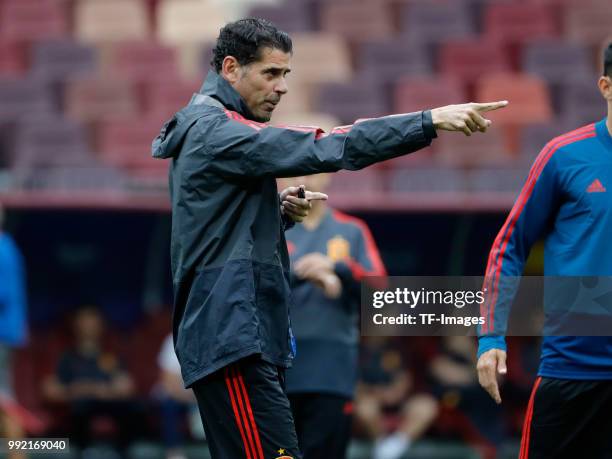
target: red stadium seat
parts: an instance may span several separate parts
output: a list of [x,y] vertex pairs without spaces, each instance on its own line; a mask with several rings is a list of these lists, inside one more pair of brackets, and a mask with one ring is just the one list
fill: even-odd
[[79,41],[98,43],[119,42],[129,40],[143,40],[149,38],[150,32],[150,20],[146,4],[141,0],[78,0],[75,6],[75,34]]
[[178,80],[170,82],[151,82],[146,85],[144,95],[145,111],[148,118],[158,119],[163,122],[168,119],[176,112],[188,104],[193,94],[198,92],[202,84],[202,80]]
[[468,137],[462,134],[456,133],[440,133],[439,137],[436,141],[436,153],[435,158],[437,162],[446,165],[467,168],[478,168],[493,165],[502,165],[512,163],[514,159],[506,145],[504,134],[504,130],[498,126],[494,126],[488,130],[485,134],[477,132]]
[[331,33],[335,33],[349,40],[356,42],[367,40],[387,38],[394,33],[391,10],[386,2],[378,0],[336,0],[338,1],[322,2],[320,12],[320,20],[321,30]]
[[[345,40],[332,33],[310,33],[292,34],[294,54],[292,58],[292,72],[289,78],[290,92],[293,91],[293,82],[297,81],[309,84],[314,83],[342,82],[349,81],[352,75],[352,71],[349,50]],[[320,69],[325,69],[324,73]]]
[[602,2],[592,2],[585,1],[578,5],[566,8],[564,19],[564,25],[567,38],[571,40],[591,45],[599,45],[601,41],[609,37],[612,31],[612,10],[608,1]]
[[107,62],[108,67],[104,69],[109,75],[119,75],[132,81],[149,81],[164,80],[173,82],[179,79],[179,73],[176,49],[171,47],[161,45],[150,42],[126,42],[113,46],[110,52],[110,57]]
[[508,107],[485,114],[497,126],[503,127],[506,133],[506,142],[508,149],[516,153],[519,149],[519,127],[535,123],[547,123],[552,121],[553,112],[548,88],[544,81],[537,77],[528,75],[507,73],[507,74],[488,75],[479,79],[476,88],[476,100],[481,101],[487,101],[508,100],[510,103]]
[[132,87],[129,83],[123,80],[113,80],[89,79],[87,80],[76,80],[69,83],[66,89],[65,103],[67,114],[72,117],[79,120],[93,121],[107,117],[126,116],[133,117],[138,113],[137,100]]
[[535,39],[550,38],[557,36],[557,32],[552,8],[545,5],[540,5],[508,3],[490,4],[485,11],[484,26],[485,40],[499,40],[503,42],[518,43],[522,43],[531,41]]
[[20,123],[18,127],[15,145],[15,153],[13,167],[21,169],[30,169],[38,167],[44,167],[89,165],[94,162],[88,143],[87,134],[83,126],[73,121],[60,118],[37,117],[29,118]]
[[160,131],[162,124],[156,119],[134,120],[110,120],[101,122],[98,128],[98,148],[102,160],[109,164],[129,169],[142,169],[150,171],[159,171],[160,175],[166,173],[168,168],[168,162],[151,158],[151,143]]
[[403,113],[424,110],[451,104],[464,103],[467,98],[465,91],[459,80],[450,77],[434,77],[424,78],[420,77],[412,78],[404,78],[398,81],[395,86],[394,97],[394,107],[393,111],[397,113]]
[[488,73],[501,72],[510,70],[510,63],[503,46],[488,40],[472,40],[470,41],[453,41],[442,45],[439,55],[439,69],[443,75],[447,75],[451,77],[459,78],[465,81],[472,81]]
[[66,2],[59,0],[4,0],[0,5],[0,40],[8,40],[29,42],[64,37],[69,34],[69,25],[66,8]]
[[160,42],[171,45],[181,45],[203,43],[209,42],[217,38],[220,28],[226,23],[223,13],[223,9],[211,2],[196,0],[160,0],[157,7],[157,35]]
[[25,66],[26,58],[25,60],[24,50],[20,44],[8,42],[9,41],[0,40],[0,78],[17,76],[23,74],[25,70]]

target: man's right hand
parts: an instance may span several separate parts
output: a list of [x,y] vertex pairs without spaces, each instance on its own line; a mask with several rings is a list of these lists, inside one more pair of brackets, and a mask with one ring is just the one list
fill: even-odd
[[506,352],[498,349],[491,349],[480,356],[477,363],[477,372],[480,385],[484,388],[495,401],[497,404],[501,404],[501,399],[497,375],[504,375],[507,373],[506,360]]
[[483,117],[482,113],[502,108],[508,106],[508,101],[497,101],[499,102],[481,103],[471,103],[452,105],[431,109],[432,121],[436,130],[459,131],[463,132],[466,136],[470,136],[474,132],[478,131],[483,132],[491,125],[491,121]]

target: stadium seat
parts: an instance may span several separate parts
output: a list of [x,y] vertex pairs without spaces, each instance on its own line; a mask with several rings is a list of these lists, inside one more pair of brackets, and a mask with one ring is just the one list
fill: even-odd
[[166,175],[168,168],[168,162],[151,158],[151,144],[154,138],[159,134],[162,124],[156,119],[139,119],[127,120],[109,120],[101,122],[98,128],[98,150],[103,161],[108,164],[128,169],[142,169],[150,171],[159,171],[160,175]]
[[19,44],[6,41],[0,39],[0,78],[13,77],[23,74],[25,70],[25,55],[23,47]]
[[468,168],[478,168],[493,164],[507,164],[512,163],[514,159],[510,152],[505,140],[505,131],[498,126],[493,126],[484,134],[477,132],[468,137],[462,134],[458,134],[441,133],[435,143],[436,152],[435,157],[436,161],[441,164],[452,166]]
[[601,120],[606,114],[606,103],[596,84],[597,76],[593,75],[593,77],[579,82],[571,82],[563,85],[560,92],[561,96],[561,112],[560,117],[565,126],[576,128],[588,124]]
[[137,101],[131,85],[127,81],[110,79],[105,80],[96,79],[70,81],[66,86],[65,103],[67,115],[79,120],[92,121],[107,117],[126,116],[134,116],[138,113]]
[[514,154],[518,154],[520,147],[520,127],[535,123],[547,123],[553,120],[553,112],[549,90],[545,82],[536,76],[509,73],[505,74],[490,74],[479,79],[476,86],[476,101],[488,101],[507,100],[511,103],[506,108],[487,113],[486,117],[492,120],[495,127],[504,129],[506,148]]
[[88,143],[87,134],[83,126],[76,122],[58,117],[34,117],[27,120],[22,121],[18,126],[15,144],[15,154],[13,166],[19,169],[42,167],[91,165],[94,161]]
[[439,54],[439,69],[443,75],[459,78],[467,82],[472,81],[480,77],[484,74],[510,70],[510,62],[503,46],[488,40],[469,40],[467,41],[452,41],[442,45]]
[[32,47],[31,58],[31,73],[36,76],[49,81],[59,81],[66,78],[87,76],[91,76],[94,72],[98,70],[98,56],[96,48],[66,40],[56,40],[37,43]]
[[386,3],[380,1],[358,0],[338,0],[334,1],[324,2],[320,5],[320,26],[322,31],[338,34],[345,38],[354,42],[360,42],[366,40],[385,39],[394,33],[391,10]]
[[405,113],[429,109],[446,105],[461,103],[465,102],[467,98],[464,89],[459,80],[449,77],[423,77],[403,78],[396,83],[394,93],[394,107],[393,112],[398,113]]
[[379,80],[384,83],[394,83],[399,77],[407,75],[428,75],[432,73],[432,68],[427,51],[424,46],[418,46],[408,40],[388,38],[384,40],[369,40],[359,45],[356,58],[359,74],[368,77],[373,80]]
[[53,106],[51,92],[42,82],[31,79],[0,79],[0,121],[11,121],[29,116],[53,112]]
[[42,40],[65,37],[69,32],[69,22],[67,16],[66,3],[56,0],[3,0],[0,4],[0,42],[5,40],[30,42]]
[[349,51],[346,42],[337,35],[326,33],[297,33],[292,35],[293,47],[292,72],[289,78],[289,84],[296,80],[308,84],[349,81],[352,73]]
[[124,42],[112,47],[110,53],[111,57],[108,61],[108,68],[104,69],[108,75],[118,75],[129,80],[138,82],[147,81],[164,80],[172,82],[176,81],[179,77],[178,59],[174,48],[157,44],[152,42]]
[[460,0],[454,0],[443,2],[412,2],[403,6],[401,14],[401,34],[410,44],[423,43],[438,43],[445,41],[474,38],[475,32],[474,22],[466,1]]
[[227,20],[235,20],[241,18],[248,17],[249,11],[258,6],[265,6],[267,7],[276,5],[277,6],[283,4],[283,0],[206,0],[218,8],[222,8],[225,16]]
[[561,83],[573,80],[584,80],[592,75],[594,70],[590,51],[587,46],[580,44],[547,40],[526,44],[523,49],[522,62],[522,71],[528,73],[536,75],[552,83]]
[[590,45],[599,45],[601,41],[609,37],[611,32],[612,16],[612,10],[609,2],[590,2],[586,1],[565,10],[565,15],[563,20],[566,36],[568,40],[575,41]]
[[146,86],[144,94],[144,108],[147,117],[164,121],[170,118],[176,112],[188,104],[193,94],[199,91],[202,84],[202,80],[197,79],[193,80],[187,80],[165,81],[150,82]]
[[216,39],[220,29],[226,21],[223,15],[223,9],[208,2],[200,0],[160,0],[157,11],[157,28],[158,38],[161,43],[172,45],[179,45],[210,42]]
[[149,38],[150,32],[150,22],[146,5],[143,0],[78,0],[75,6],[75,36],[81,41],[95,43],[111,43],[129,40],[143,40]]
[[390,113],[389,107],[382,86],[371,80],[362,80],[358,79],[347,84],[331,84],[323,85],[318,94],[314,108],[318,112],[330,114],[339,119],[343,124],[350,124],[361,118],[368,118],[382,116],[386,115]]
[[545,5],[506,3],[495,3],[486,7],[484,22],[484,32],[486,40],[495,40],[507,43],[523,43],[543,38],[551,38],[557,35],[552,7]]
[[315,12],[310,0],[291,0],[278,5],[258,5],[251,9],[247,17],[253,17],[267,19],[273,23],[282,30],[288,32],[307,32],[315,29]]
[[484,76],[478,80],[476,88],[476,100],[481,101],[490,101],[507,100],[511,103],[506,108],[487,113],[487,117],[496,122],[502,124],[525,125],[533,123],[549,122],[552,118],[551,102],[548,88],[545,82],[538,77],[529,75],[509,73],[503,74],[491,74]]

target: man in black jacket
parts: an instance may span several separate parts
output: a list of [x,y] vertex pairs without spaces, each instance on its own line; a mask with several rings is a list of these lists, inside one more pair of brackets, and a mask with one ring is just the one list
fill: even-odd
[[175,293],[173,327],[175,347],[186,386],[193,388],[198,401],[213,458],[300,458],[290,407],[283,389],[283,369],[289,366],[295,351],[289,317],[289,264],[284,229],[307,214],[310,199],[325,199],[320,195],[308,193],[301,199],[295,186],[278,193],[275,178],[337,171],[341,169],[355,170],[426,147],[441,129],[470,133],[486,130],[490,123],[479,113],[505,106],[507,102],[457,105],[426,111],[366,120],[325,133],[321,129],[304,127],[280,128],[265,124],[287,89],[286,76],[290,70],[291,38],[268,22],[260,19],[245,19],[226,25],[221,31],[214,50],[213,65],[200,92],[162,128],[152,147],[154,158],[171,158],[170,189],[172,204],[172,268]]

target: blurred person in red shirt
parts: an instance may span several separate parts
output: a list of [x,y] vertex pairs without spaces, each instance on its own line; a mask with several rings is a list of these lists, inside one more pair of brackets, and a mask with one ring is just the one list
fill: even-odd
[[[428,393],[416,393],[406,357],[391,337],[363,337],[361,353],[361,373],[356,396],[355,413],[357,418],[365,428],[369,436],[376,440],[372,455],[372,459],[400,459],[409,449],[412,443],[422,437],[438,416],[438,402]],[[387,416],[398,416],[399,422],[389,433]]]

